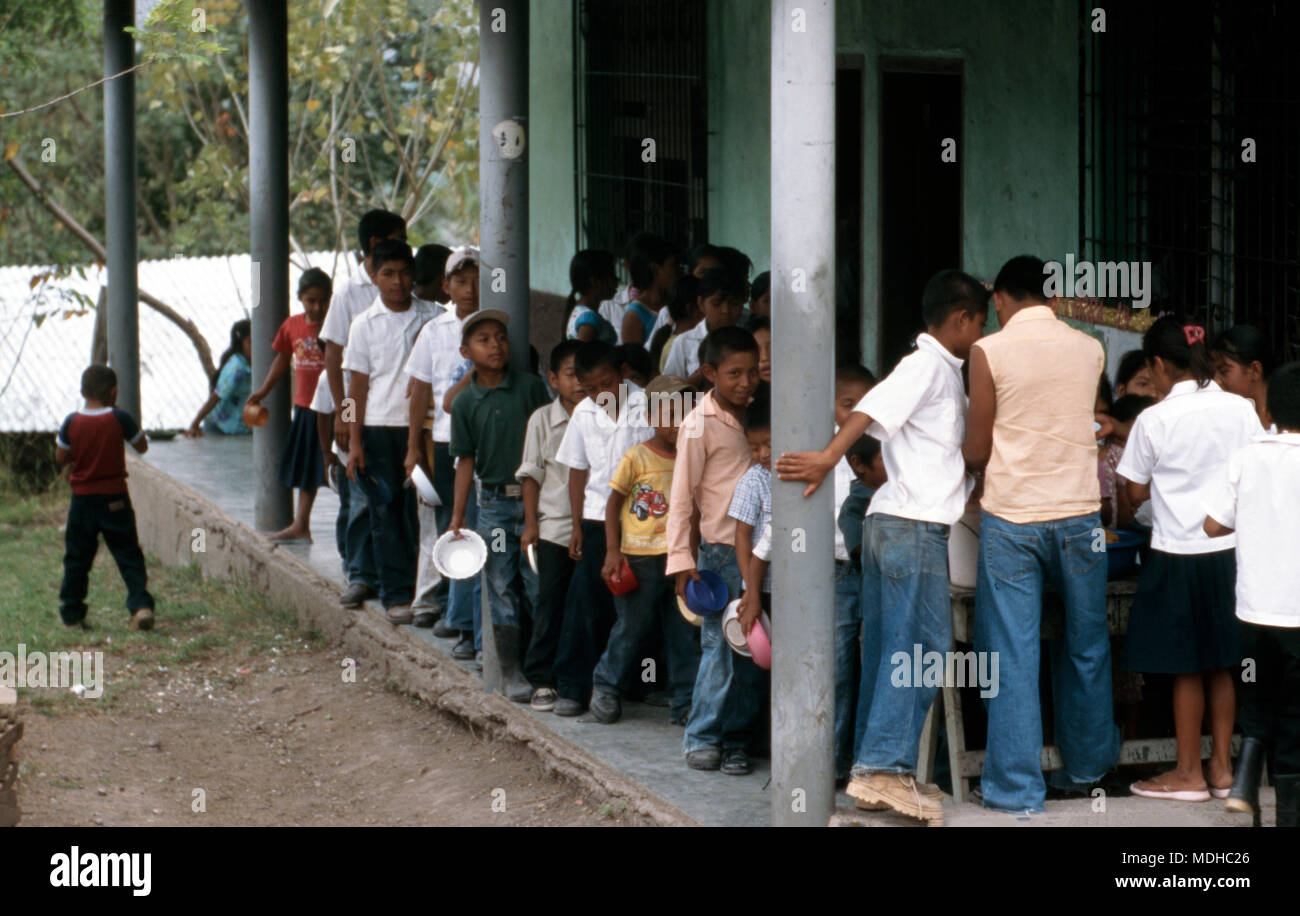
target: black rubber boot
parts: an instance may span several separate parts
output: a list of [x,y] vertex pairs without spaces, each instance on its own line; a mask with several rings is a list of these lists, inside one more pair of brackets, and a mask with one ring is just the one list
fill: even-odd
[[1253,826],[1260,826],[1259,788],[1265,759],[1265,748],[1263,742],[1256,738],[1248,737],[1243,739],[1232,786],[1225,802],[1225,810],[1235,812],[1250,814],[1253,820]]
[[511,700],[518,703],[527,703],[531,700],[532,688],[523,676],[520,669],[522,656],[521,643],[521,630],[516,627],[493,625],[497,658],[501,676],[501,691]]
[[1276,774],[1274,780],[1276,789],[1277,827],[1289,827],[1294,828],[1300,825],[1300,774]]

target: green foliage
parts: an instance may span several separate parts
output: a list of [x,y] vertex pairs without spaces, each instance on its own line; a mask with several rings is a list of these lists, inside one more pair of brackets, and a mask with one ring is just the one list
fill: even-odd
[[[452,244],[477,240],[477,67],[478,45],[477,8],[471,0],[289,0],[289,76],[290,206],[292,242],[301,250],[351,248],[359,214],[378,205],[404,214],[412,242],[441,241]],[[250,202],[248,148],[248,20],[242,0],[162,0],[143,29],[134,30],[144,67],[136,73],[141,258],[224,254],[247,250]],[[17,155],[48,192],[102,241],[104,224],[102,89],[95,88],[28,115],[0,120],[0,150]],[[54,5],[22,4],[25,54],[0,83],[0,111],[27,109],[100,79],[99,4],[85,0],[64,0]],[[59,225],[8,169],[0,168],[0,258],[9,263],[57,263],[88,260],[83,246]],[[8,28],[0,12],[0,50],[17,41],[12,13]]]

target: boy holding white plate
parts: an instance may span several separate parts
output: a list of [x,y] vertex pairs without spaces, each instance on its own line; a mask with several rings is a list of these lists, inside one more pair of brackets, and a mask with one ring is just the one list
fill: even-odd
[[532,690],[520,671],[523,653],[521,624],[525,615],[532,616],[517,581],[520,576],[530,580],[534,574],[520,555],[520,539],[524,526],[522,487],[514,478],[522,456],[528,417],[550,399],[540,377],[510,368],[506,312],[491,309],[476,311],[463,322],[461,352],[474,366],[469,384],[452,403],[450,455],[457,460],[450,531],[464,530],[471,485],[478,476],[478,519],[476,529],[488,546],[485,576],[503,692],[515,702],[529,702]]

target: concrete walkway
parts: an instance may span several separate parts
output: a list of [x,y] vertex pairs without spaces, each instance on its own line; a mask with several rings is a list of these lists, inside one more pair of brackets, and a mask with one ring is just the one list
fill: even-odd
[[[755,772],[746,778],[689,770],[681,755],[682,728],[668,724],[666,709],[626,702],[622,721],[613,726],[533,712],[526,704],[517,709],[672,805],[703,826],[765,826],[771,823],[767,760],[755,760]],[[1112,798],[1099,813],[1091,800],[1048,803],[1048,814],[1026,819],[986,811],[971,803],[956,805],[946,798],[946,826],[1244,826],[1242,817],[1226,815],[1220,803],[1174,804],[1138,798]],[[211,436],[198,440],[179,439],[154,443],[143,460],[212,503],[233,520],[253,528],[253,495],[247,484],[252,466],[251,438]],[[324,578],[343,586],[343,577],[333,536],[338,500],[327,487],[319,491],[312,517],[313,544],[280,546]],[[855,812],[848,797],[840,793],[838,822],[868,826],[915,826],[915,822],[896,814]],[[434,638],[429,629],[404,628],[448,661],[453,641]],[[1265,824],[1272,820],[1272,791],[1266,789]],[[366,613],[383,617],[377,602],[369,602]]]

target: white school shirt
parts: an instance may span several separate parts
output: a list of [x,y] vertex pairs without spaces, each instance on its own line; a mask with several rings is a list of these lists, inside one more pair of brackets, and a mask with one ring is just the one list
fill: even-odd
[[434,417],[431,433],[434,442],[449,443],[451,436],[451,416],[443,407],[444,396],[462,376],[469,361],[460,353],[462,330],[465,319],[457,316],[454,305],[450,305],[426,325],[417,339],[407,364],[407,373],[411,377],[431,385],[431,405]]
[[378,300],[378,288],[370,279],[363,265],[357,264],[355,273],[347,276],[333,287],[330,305],[318,335],[321,340],[332,342],[341,347],[347,346],[350,325],[358,316]]
[[835,503],[834,516],[837,522],[834,528],[834,553],[836,561],[846,561],[850,560],[843,534],[838,523],[839,518],[843,505],[849,495],[854,477],[851,469],[848,464],[846,457],[841,457],[833,469],[834,499]]
[[1300,433],[1267,434],[1233,453],[1205,505],[1205,513],[1223,525],[1236,529],[1236,617],[1248,623],[1266,626],[1300,628],[1300,563],[1296,563],[1300,534]]
[[655,334],[662,328],[671,324],[672,320],[669,309],[665,306],[659,310],[655,323],[650,333],[645,339],[644,344],[648,351]]
[[622,341],[621,334],[622,323],[630,300],[630,287],[625,285],[619,288],[612,299],[602,301],[598,308],[598,313],[608,321],[615,330],[616,338],[616,345],[621,345]]
[[[314,392],[310,406],[311,410],[319,414],[333,414],[335,406],[329,386],[327,375],[323,372],[319,375],[316,388]],[[338,446],[331,433],[331,450],[344,464],[347,460],[347,456]]]
[[1115,474],[1131,482],[1150,485],[1153,514],[1152,548],[1169,554],[1191,555],[1223,551],[1235,547],[1235,536],[1208,538],[1203,529],[1205,506],[1221,479],[1225,464],[1232,453],[1264,433],[1249,400],[1223,391],[1213,380],[1199,388],[1193,379],[1176,383],[1162,401],[1144,410],[1135,420]]
[[575,407],[554,459],[568,468],[589,471],[583,498],[583,520],[603,522],[610,493],[610,479],[624,455],[630,448],[653,437],[654,429],[647,423],[645,395],[640,387],[625,380],[626,394],[619,397],[625,404],[616,422],[588,396]]
[[692,328],[676,336],[673,340],[664,367],[664,374],[673,375],[686,379],[700,367],[699,350],[700,344],[708,334],[705,320],[701,320]]
[[865,413],[873,420],[865,432],[881,441],[881,452],[889,480],[874,492],[866,515],[881,513],[913,520],[951,525],[962,517],[973,481],[968,480],[962,450],[966,424],[967,402],[961,374],[962,362],[927,332],[917,336],[917,350],[903,359],[890,375],[873,387],[854,407],[854,412]]
[[413,297],[409,308],[401,312],[393,312],[380,300],[358,316],[352,324],[343,358],[343,368],[369,376],[368,392],[363,422],[366,427],[407,427],[409,423],[409,402],[407,395],[406,363],[422,327],[436,315],[436,305]]

